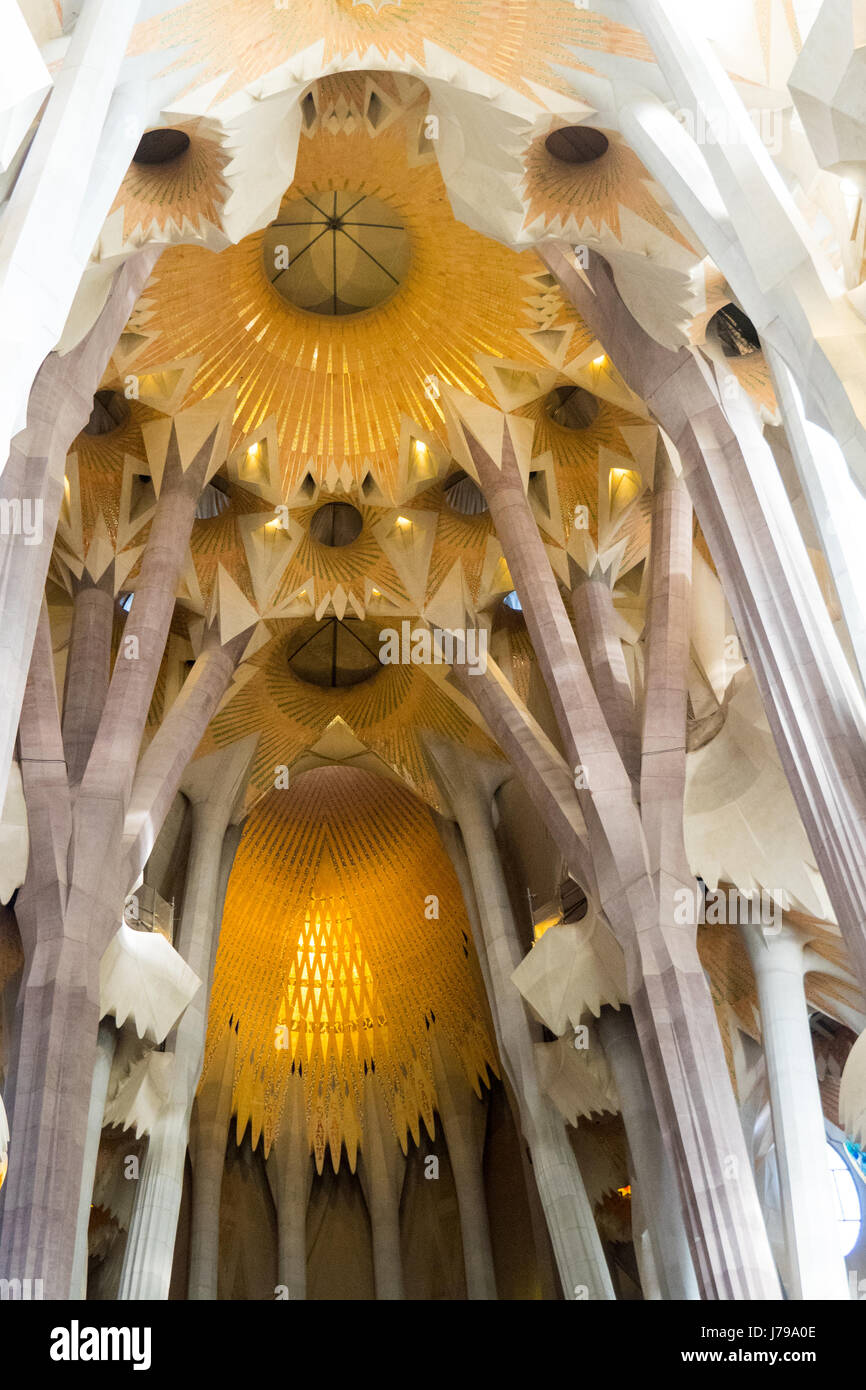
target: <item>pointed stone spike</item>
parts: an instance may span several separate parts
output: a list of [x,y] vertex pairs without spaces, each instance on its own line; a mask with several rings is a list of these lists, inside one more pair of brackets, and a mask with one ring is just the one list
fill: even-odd
[[486,405],[475,398],[448,385],[442,385],[441,400],[444,408],[450,446],[453,455],[469,475],[477,482],[478,478],[468,439],[472,438],[501,468],[502,439],[504,412],[494,407]]
[[259,614],[221,563],[219,564],[215,597],[218,608],[220,639],[223,645],[242,632],[257,625],[259,621]]
[[236,393],[233,389],[218,393],[172,416],[146,422],[141,426],[154,486],[158,494],[161,486],[167,452],[174,432],[182,469],[186,471],[203,447],[208,444],[210,455],[204,481],[208,481],[224,461]]
[[86,559],[84,568],[94,581],[98,581],[105,573],[113,562],[115,557],[114,545],[112,541],[104,515],[99,511],[91,539],[87,549]]

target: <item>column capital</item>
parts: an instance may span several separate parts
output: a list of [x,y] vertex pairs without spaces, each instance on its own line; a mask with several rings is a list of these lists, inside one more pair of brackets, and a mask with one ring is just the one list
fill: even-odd
[[197,821],[215,820],[221,822],[223,831],[242,815],[242,805],[251,764],[258,741],[258,734],[253,734],[227,748],[195,760],[188,765],[179,788],[192,804]]
[[782,968],[799,973],[801,977],[807,972],[805,953],[811,938],[809,933],[800,927],[784,920],[779,923],[772,922],[768,924],[739,923],[738,928],[757,978],[766,970]]
[[465,748],[426,732],[422,736],[422,741],[432,767],[433,775],[446,806],[443,813],[447,819],[459,821],[461,812],[484,804],[488,811],[493,797],[500,786],[513,777],[513,770],[507,762],[496,760],[472,753]]

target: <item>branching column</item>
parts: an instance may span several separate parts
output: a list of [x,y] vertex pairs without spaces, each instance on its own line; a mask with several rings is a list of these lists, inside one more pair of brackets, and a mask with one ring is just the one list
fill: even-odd
[[[676,892],[696,893],[683,842],[691,523],[688,499],[662,449],[657,462],[652,541],[652,568],[645,709],[640,776],[641,810],[634,802],[634,788],[590,680],[530,506],[508,421],[501,416],[501,441],[487,436],[496,458],[461,419],[460,424],[518,594],[576,783],[587,834],[571,836],[570,872],[597,898],[624,952],[631,1003],[663,1133],[678,1174],[695,1265],[704,1297],[778,1298],[779,1286],[762,1219],[710,996],[697,950],[695,927],[675,925]],[[514,699],[491,671],[474,677],[458,675],[517,769],[533,761],[533,741],[553,765],[557,755],[532,737],[526,719],[519,730],[513,722]],[[531,775],[526,786],[543,810],[555,809],[550,829],[559,844],[567,795]]]
[[164,1049],[174,1055],[171,1094],[153,1126],[138,1186],[119,1289],[121,1299],[164,1299],[168,1298],[181,1197],[191,1112],[203,1062],[215,935],[219,932],[221,913],[219,894],[224,840],[246,766],[223,767],[230,755],[215,755],[196,764],[194,785],[186,787],[192,798],[193,831],[177,948],[191,969],[206,983],[187,1008]]
[[313,1176],[313,1165],[307,1128],[303,1077],[295,1071],[289,1079],[280,1127],[267,1159],[266,1169],[276,1209],[278,1230],[278,1281],[287,1291],[289,1300],[305,1300],[307,1295],[306,1276],[306,1218]]
[[233,1072],[236,1049],[236,1033],[229,1029],[223,1036],[193,1105],[189,1147],[192,1169],[192,1208],[191,1212],[188,1296],[189,1301],[216,1300],[218,1296],[218,1278],[221,1193],[228,1134],[232,1111]]
[[[139,782],[139,751],[164,651],[197,502],[220,437],[216,427],[193,456],[185,460],[174,424],[169,436],[158,501],[141,564],[133,602],[83,777],[74,792],[69,780],[55,688],[52,642],[47,610],[44,604],[23,702],[20,728],[21,766],[32,843],[27,878],[15,906],[27,965],[18,1001],[18,1039],[11,1122],[16,1154],[3,1197],[0,1265],[5,1277],[42,1277],[47,1297],[68,1298],[73,1271],[76,1228],[99,1019],[99,962],[120,921],[124,900],[143,869],[144,860],[129,859],[123,824]],[[175,795],[183,770],[229,682],[240,653],[229,643],[199,661],[147,751],[151,844]]]
[[77,1223],[74,1265],[70,1297],[82,1300],[86,1298],[89,1224],[91,1201],[111,1071],[117,1043],[117,1028],[112,1018],[104,1018],[100,1023],[97,1044],[96,1063],[94,1067]]
[[562,1120],[551,1101],[541,1093],[536,1069],[533,1040],[525,1007],[511,977],[523,957],[491,820],[490,804],[494,789],[502,779],[502,767],[484,769],[452,745],[429,744],[440,778],[464,840],[477,902],[483,939],[476,944],[479,956],[486,958],[492,990],[491,1008],[496,1025],[500,1056],[518,1106],[522,1132],[529,1149],[535,1179],[566,1298],[613,1299],[613,1289],[593,1215],[574,1154]]
[[634,1024],[629,1010],[624,1006],[618,1010],[608,1007],[602,1010],[598,1024],[599,1034],[617,1086],[641,1211],[648,1227],[660,1297],[666,1300],[686,1300],[700,1298],[693,1268],[676,1175],[664,1146]]
[[866,712],[827,612],[778,471],[748,403],[727,402],[727,412],[740,415],[735,429],[719,398],[711,367],[685,348],[675,352],[660,345],[641,328],[623,302],[607,265],[592,255],[587,286],[560,246],[550,243],[540,248],[541,257],[605,348],[627,385],[643,399],[677,447],[694,507],[733,612],[796,803],[861,984],[866,989],[866,939],[862,909],[866,889]]
[[437,1029],[431,1036],[438,1111],[445,1135],[459,1206],[467,1292],[469,1300],[496,1300],[497,1293],[482,1168],[486,1110],[471,1090],[459,1061],[441,1031]]
[[849,1298],[845,1261],[839,1252],[835,1200],[826,1155],[826,1137],[803,981],[805,940],[788,924],[777,928],[746,925],[740,927],[756,977],[761,1018],[762,1039],[766,1059],[788,1265],[794,1287],[787,1291],[791,1297],[804,1300]]
[[13,515],[18,507],[23,522],[29,515],[31,528],[38,519],[38,531],[31,535],[22,527],[0,537],[0,806],[3,802],[40,607],[64,494],[64,475],[68,451],[91,415],[94,396],[115,345],[162,249],[149,247],[129,258],[117,274],[101,316],[81,344],[62,358],[53,352],[41,366],[30,395],[26,428],[13,438],[9,459],[0,478],[0,499],[7,503]]
[[405,1298],[402,1262],[399,1211],[405,1171],[405,1158],[396,1139],[374,1075],[369,1073],[365,1078],[364,1127],[358,1171],[370,1219],[376,1297],[377,1301],[399,1301]]
[[115,607],[113,588],[114,566],[110,565],[98,582],[92,581],[86,570],[74,586],[74,605],[66,671],[62,725],[63,741],[70,784],[76,786],[83,778],[97,732],[109,685],[111,648]]

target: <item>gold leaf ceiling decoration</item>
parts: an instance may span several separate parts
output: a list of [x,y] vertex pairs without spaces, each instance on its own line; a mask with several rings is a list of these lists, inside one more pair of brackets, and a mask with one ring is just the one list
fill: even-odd
[[198,751],[200,756],[245,738],[253,729],[261,732],[250,775],[247,803],[248,807],[274,788],[277,767],[291,767],[320,740],[334,720],[342,720],[351,732],[429,805],[442,810],[441,800],[420,735],[426,730],[457,743],[469,753],[498,757],[498,748],[424,666],[389,664],[358,686],[331,689],[311,685],[294,674],[288,660],[298,622],[268,623],[275,639],[249,659],[246,679],[213,719]]
[[[600,233],[606,227],[619,240],[624,240],[622,214],[624,209],[661,232],[672,241],[689,251],[694,249],[657,199],[660,191],[638,157],[615,130],[602,129],[609,143],[605,154],[587,163],[570,163],[554,156],[545,146],[550,130],[533,139],[526,156],[523,192],[526,207],[526,226],[538,221],[546,231],[556,220],[561,225],[572,219],[581,227]],[[557,121],[551,130],[564,127],[565,122]]]
[[[267,1153],[279,1126],[288,1078],[300,1069],[304,1084],[310,1145],[320,1172],[328,1149],[336,1169],[344,1146],[352,1169],[364,1135],[364,1077],[373,1072],[403,1151],[409,1132],[418,1143],[422,1120],[432,1137],[436,1099],[429,1039],[430,1027],[442,1029],[477,1093],[498,1065],[481,981],[458,883],[427,809],[406,790],[359,769],[327,768],[304,774],[286,790],[272,790],[251,815],[237,855],[227,895],[213,985],[204,1074],[225,1029],[237,1028],[237,1047],[233,1099],[239,1138],[250,1123],[254,1146],[262,1135]],[[428,915],[430,899],[438,901],[438,919]]]
[[272,0],[190,0],[136,27],[133,53],[180,47],[167,71],[191,65],[195,73],[189,85],[198,88],[222,76],[218,99],[224,100],[312,46],[323,41],[322,68],[376,48],[393,62],[428,67],[428,45],[445,49],[497,81],[535,101],[534,83],[568,94],[571,85],[558,68],[588,67],[575,59],[571,46],[651,62],[652,52],[644,37],[633,29],[575,5],[572,0],[553,0],[540,7],[531,0],[406,0],[377,6],[345,0],[311,0],[283,5]]
[[139,244],[147,240],[179,239],[185,235],[200,237],[209,229],[216,229],[220,221],[220,208],[229,195],[230,190],[221,175],[231,156],[222,149],[206,121],[180,121],[173,127],[188,136],[190,144],[186,153],[167,162],[151,165],[131,163],[113,203],[109,218],[120,217],[122,224],[121,239]]
[[293,509],[292,518],[302,529],[302,535],[281,579],[274,604],[296,593],[300,587],[312,581],[311,592],[316,594],[316,602],[339,587],[346,594],[349,605],[360,617],[365,614],[371,581],[385,590],[401,611],[411,611],[413,605],[404,581],[387,558],[377,534],[377,528],[389,515],[385,508],[363,507],[359,509],[362,525],[358,536],[350,545],[332,546],[318,542],[310,532],[310,523],[317,511],[331,499],[329,494],[322,494],[313,507]]
[[[331,135],[326,129],[301,142],[295,180],[288,196],[320,199],[337,191],[376,198],[390,208],[408,231],[411,259],[407,275],[386,304],[348,318],[310,314],[286,302],[269,282],[262,255],[268,231],[256,232],[216,256],[202,247],[172,247],[163,254],[147,291],[147,313],[139,322],[139,346],[123,367],[141,374],[170,361],[201,359],[185,403],[189,404],[238,382],[233,448],[271,419],[275,420],[285,494],[293,494],[309,472],[320,483],[336,473],[360,485],[371,472],[388,496],[394,492],[405,421],[445,442],[445,429],[437,394],[440,381],[494,402],[477,357],[515,358],[536,367],[549,365],[542,343],[532,338],[539,328],[539,313],[524,277],[543,270],[533,252],[515,253],[455,220],[435,159],[409,165],[406,116],[372,137],[363,125]],[[571,329],[569,357],[587,351],[593,337],[557,292],[544,308],[544,331]]]

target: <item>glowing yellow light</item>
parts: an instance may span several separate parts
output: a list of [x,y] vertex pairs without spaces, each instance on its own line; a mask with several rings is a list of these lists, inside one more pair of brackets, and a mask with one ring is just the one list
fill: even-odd
[[622,1197],[631,1197],[631,1189],[630,1185],[626,1185],[628,1186],[617,1188],[617,1194]]
[[70,482],[67,476],[64,474],[64,487],[67,498],[70,494]]
[[255,442],[249,446],[247,450],[247,457],[251,460],[258,458],[260,451],[260,442]]
[[604,365],[607,359],[605,354],[603,354],[593,360],[592,365],[599,367]]
[[627,470],[617,467],[615,467],[610,470],[610,477],[618,480],[626,476]]
[[414,445],[416,453],[423,455],[427,453],[427,445],[422,441],[416,440]]
[[412,523],[410,519],[403,516],[398,516],[395,523],[402,528],[410,527]]
[[378,589],[374,588],[370,591],[372,596],[380,597],[381,593]]

